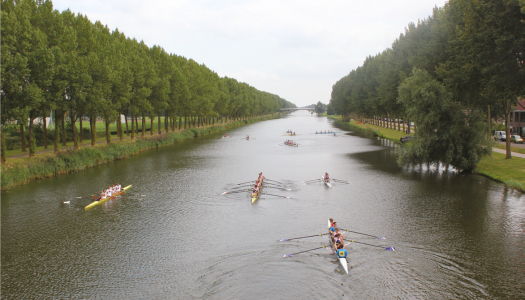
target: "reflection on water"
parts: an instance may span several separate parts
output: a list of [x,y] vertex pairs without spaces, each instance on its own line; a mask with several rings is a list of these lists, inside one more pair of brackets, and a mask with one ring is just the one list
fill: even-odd
[[[320,130],[333,130],[330,120],[301,112],[280,119],[262,122],[227,132],[229,137],[221,140],[222,134],[213,135],[155,150],[79,173],[35,182],[2,194],[2,299],[89,299],[158,298],[181,299],[297,298],[406,299],[501,299],[522,297],[525,268],[523,222],[525,207],[521,196],[481,176],[456,174],[440,168],[402,168],[396,165],[396,145],[389,140],[366,137],[357,131],[335,136],[312,134]],[[331,250],[321,249],[286,258],[281,255],[327,245],[325,236],[282,242],[278,239],[324,233],[326,221],[331,216],[344,228],[387,238],[382,240],[348,232],[345,238],[380,246],[374,247],[353,243],[348,245],[350,274],[345,275]],[[253,206],[247,194],[219,195],[227,188],[239,183],[254,180],[260,171],[269,179],[283,182],[290,191],[263,189],[267,193],[292,197],[287,199],[264,194]],[[126,194],[88,211],[82,209],[101,188],[118,181],[123,185],[133,184],[133,188]],[[334,184],[331,189],[321,184],[305,184],[304,180],[318,179],[325,172],[350,184]],[[294,137],[301,147],[282,147],[287,128],[302,134]],[[396,246],[396,252],[386,251],[380,247]],[[242,138],[247,135],[254,138],[248,141]]]

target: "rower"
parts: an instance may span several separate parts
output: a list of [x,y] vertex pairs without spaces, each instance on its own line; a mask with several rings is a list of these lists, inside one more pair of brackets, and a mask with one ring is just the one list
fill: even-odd
[[329,176],[327,172],[325,172],[324,180],[327,182],[331,181],[330,180]]
[[331,234],[332,232],[332,237],[334,234],[335,230],[337,227],[337,223],[334,221],[331,228],[330,229]]
[[344,247],[344,242],[342,237],[341,234],[336,234],[334,237],[334,243],[335,249],[337,249],[341,248],[341,244],[343,249]]

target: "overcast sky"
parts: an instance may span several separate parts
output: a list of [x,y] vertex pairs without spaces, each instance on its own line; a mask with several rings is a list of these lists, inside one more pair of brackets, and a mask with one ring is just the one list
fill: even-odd
[[408,24],[429,17],[434,6],[443,7],[445,0],[375,0],[370,1],[338,0],[311,1],[307,0],[288,1],[284,0],[232,0],[212,1],[190,0],[68,0],[52,0],[55,9],[62,11],[69,8],[72,12],[85,14],[93,22],[99,20],[113,31],[116,27],[128,37],[144,41],[148,46],[159,45],[168,52],[190,58],[223,76],[228,76],[247,83],[259,90],[275,94],[299,106],[303,106],[319,102],[328,103],[333,83],[360,66],[368,55],[375,55],[390,46]]

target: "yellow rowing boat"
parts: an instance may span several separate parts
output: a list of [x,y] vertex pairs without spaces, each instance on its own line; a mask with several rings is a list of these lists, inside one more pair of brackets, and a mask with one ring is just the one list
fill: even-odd
[[122,188],[121,192],[117,193],[116,194],[111,196],[104,199],[97,200],[86,206],[85,209],[86,210],[93,207],[105,202],[109,200],[110,199],[112,199],[119,195],[124,194],[126,190],[132,187],[132,185],[125,186],[127,187]]
[[252,203],[253,205],[259,198],[259,196],[262,190],[263,186],[262,184],[263,184],[264,179],[261,179],[261,181],[260,188],[256,194],[253,194],[252,192],[252,199],[251,197]]

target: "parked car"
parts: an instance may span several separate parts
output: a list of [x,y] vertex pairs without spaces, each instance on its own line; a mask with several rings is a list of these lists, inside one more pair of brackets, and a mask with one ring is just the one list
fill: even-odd
[[497,140],[506,141],[506,132],[504,131],[495,131],[494,134],[494,139]]
[[512,135],[511,138],[511,142],[518,143],[524,144],[523,143],[523,138],[521,136],[517,135]]

